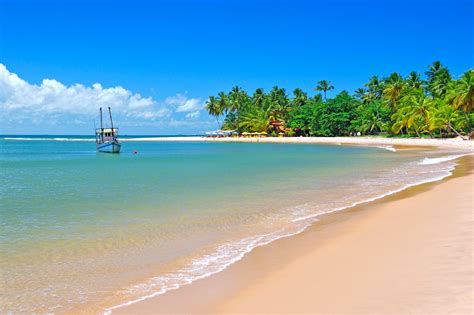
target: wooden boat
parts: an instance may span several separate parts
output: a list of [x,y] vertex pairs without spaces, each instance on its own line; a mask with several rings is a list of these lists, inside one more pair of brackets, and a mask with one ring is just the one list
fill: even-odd
[[108,107],[110,120],[110,128],[103,128],[102,115],[102,108],[100,108],[100,128],[96,128],[95,132],[96,142],[96,149],[98,152],[113,153],[120,153],[121,145],[118,140],[118,128],[114,128],[113,123],[111,111],[110,107]]

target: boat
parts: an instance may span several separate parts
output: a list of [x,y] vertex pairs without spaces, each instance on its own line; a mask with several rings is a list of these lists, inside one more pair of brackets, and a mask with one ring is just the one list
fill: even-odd
[[113,123],[111,111],[111,107],[108,107],[109,114],[110,120],[110,128],[104,128],[102,120],[102,108],[100,108],[100,128],[96,128],[95,132],[96,144],[96,149],[98,152],[113,153],[120,153],[121,148],[121,144],[118,140],[118,128],[114,128]]

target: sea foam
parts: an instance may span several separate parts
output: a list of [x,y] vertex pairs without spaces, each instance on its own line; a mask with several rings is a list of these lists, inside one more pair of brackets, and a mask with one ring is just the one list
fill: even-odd
[[421,161],[418,163],[421,165],[428,165],[437,164],[453,160],[457,159],[468,154],[462,154],[460,155],[451,155],[442,157],[432,158],[425,158]]
[[387,150],[393,152],[397,152],[397,150],[392,146],[388,145],[386,146],[377,146],[377,148],[379,148]]

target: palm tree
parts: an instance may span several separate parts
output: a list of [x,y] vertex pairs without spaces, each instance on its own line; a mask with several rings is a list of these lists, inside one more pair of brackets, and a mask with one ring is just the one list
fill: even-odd
[[268,99],[269,101],[268,105],[270,108],[270,114],[275,119],[283,121],[287,118],[289,110],[290,104],[284,88],[279,88],[278,86],[274,86],[268,95]]
[[473,107],[474,99],[474,69],[470,69],[462,75],[462,76],[459,80],[451,82],[448,87],[448,91],[446,97],[447,101],[451,104],[457,109],[461,109],[468,114],[472,111]]
[[238,113],[232,113],[232,112],[227,114],[221,127],[222,129],[233,130],[238,129],[239,118],[237,114]]
[[372,97],[371,95],[372,100],[380,99],[382,95],[384,87],[382,82],[379,80],[378,76],[373,76],[368,80],[370,81],[366,84],[364,85],[368,88],[368,92],[371,93]]
[[307,93],[303,92],[303,90],[299,88],[296,88],[293,92],[294,97],[293,101],[294,105],[299,106],[300,106],[304,105],[307,101]]
[[413,127],[418,137],[420,137],[420,131],[423,131],[424,129],[428,129],[429,115],[433,107],[433,102],[431,98],[426,97],[422,89],[414,90],[414,91],[402,98],[401,102],[403,105],[403,110],[406,114],[407,122],[406,120],[406,125],[409,129]]
[[373,91],[369,91],[364,95],[362,100],[364,104],[368,104],[372,102],[377,100],[378,98],[375,93],[371,92]]
[[326,92],[334,89],[334,86],[331,85],[331,81],[326,80],[322,80],[318,82],[317,85],[314,90],[319,91],[323,91],[324,97],[324,98],[325,103],[327,99],[326,96]]
[[220,129],[220,126],[219,117],[223,112],[222,108],[217,100],[214,96],[210,96],[208,100],[207,102],[206,100],[206,105],[205,107],[208,112],[210,115],[215,117],[218,125],[218,129]]
[[452,80],[451,75],[448,69],[442,65],[440,61],[436,61],[429,65],[429,70],[424,73],[427,75],[427,88],[430,93],[435,97],[441,97],[445,95],[447,88],[448,83]]
[[355,90],[354,95],[354,96],[360,100],[363,100],[366,93],[367,93],[366,89],[363,88],[359,88]]
[[429,70],[425,72],[425,76],[426,75],[428,80],[428,84],[431,82],[440,71],[440,70],[444,68],[440,61],[434,61],[431,65],[427,66],[429,67]]
[[364,134],[368,133],[371,134],[378,129],[379,131],[383,130],[385,125],[383,121],[377,114],[372,112],[364,117],[363,118],[360,128],[360,131]]
[[422,87],[422,82],[420,78],[420,74],[414,71],[412,71],[407,77],[406,82],[408,87],[415,89],[420,89],[418,88]]
[[315,103],[319,103],[322,102],[323,99],[321,94],[319,93],[315,95],[314,94],[313,99]]
[[255,106],[260,107],[262,107],[262,105],[266,96],[263,89],[261,88],[257,88],[254,93],[252,97],[252,102]]
[[243,107],[248,97],[246,93],[243,89],[238,86],[234,86],[229,94],[229,100],[230,100],[228,108],[229,112],[235,112],[239,110],[239,109]]
[[252,107],[251,110],[245,112],[241,114],[239,125],[239,129],[243,130],[247,130],[251,132],[266,132],[271,121],[271,117],[269,114],[269,109],[265,109],[260,107]]
[[400,74],[396,73],[392,73],[389,78],[386,79],[386,84],[384,89],[383,92],[384,97],[388,100],[388,103],[393,112],[394,111],[396,107],[397,103],[398,100],[403,88],[405,85],[405,83],[403,79]]
[[221,112],[220,114],[223,115],[221,114],[227,115],[227,114],[229,111],[230,104],[229,99],[225,92],[222,91],[218,93],[217,101],[219,105],[219,108]]
[[393,123],[391,127],[391,131],[395,134],[403,133],[403,129],[407,129],[407,126],[408,116],[405,110],[398,110],[391,116],[391,120]]
[[430,122],[430,130],[439,129],[444,129],[448,131],[453,131],[456,135],[460,137],[464,140],[468,140],[456,129],[461,129],[467,127],[467,122],[465,116],[458,110],[446,103],[441,99],[437,99],[437,108],[435,112],[433,117]]

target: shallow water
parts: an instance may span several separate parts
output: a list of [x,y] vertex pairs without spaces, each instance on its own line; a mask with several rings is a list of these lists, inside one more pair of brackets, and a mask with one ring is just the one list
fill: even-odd
[[97,154],[90,138],[78,137],[25,137],[20,139],[0,138],[1,185],[0,190],[0,312],[101,311],[168,291],[220,271],[255,247],[302,230],[320,215],[389,194],[408,186],[445,177],[453,168],[458,152],[445,152],[368,148],[349,146],[238,143],[124,142],[121,155]]

